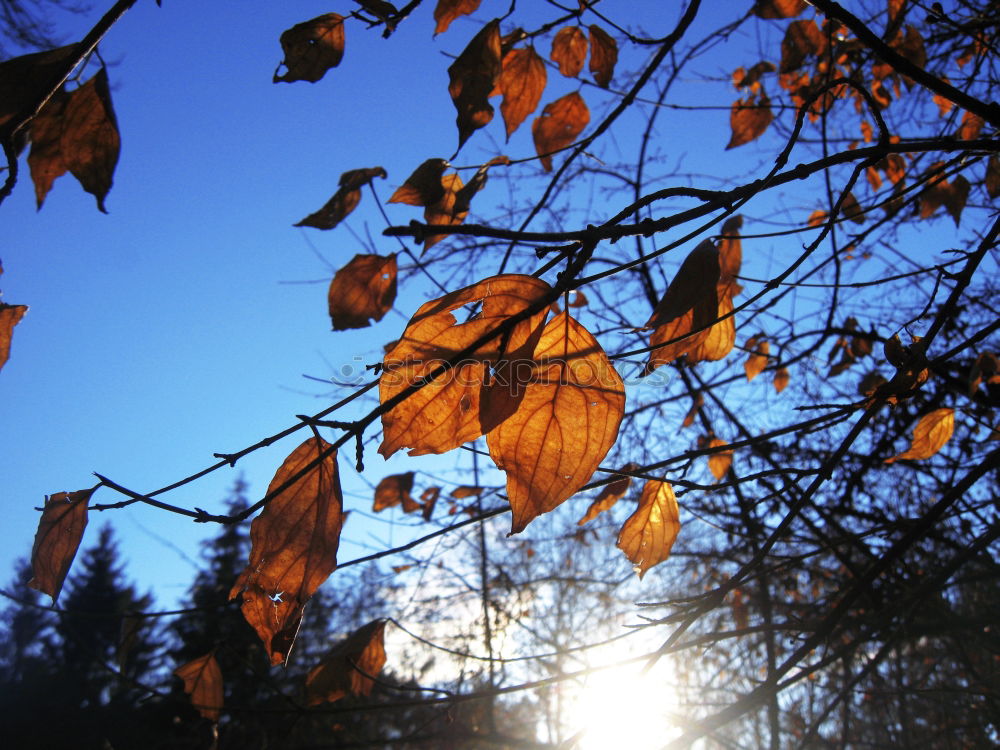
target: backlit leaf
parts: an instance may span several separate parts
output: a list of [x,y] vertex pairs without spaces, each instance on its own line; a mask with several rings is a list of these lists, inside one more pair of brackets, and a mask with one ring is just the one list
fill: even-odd
[[788,384],[790,380],[790,376],[789,371],[783,367],[776,370],[773,379],[773,385],[777,393],[781,393]]
[[726,147],[727,150],[746,144],[754,140],[764,133],[773,119],[769,98],[762,92],[759,98],[750,97],[738,100],[731,106],[730,117],[731,137]]
[[485,126],[492,120],[494,110],[487,100],[501,73],[501,40],[499,30],[499,20],[493,19],[482,28],[448,69],[449,77],[449,92],[457,111],[456,123],[459,130],[459,149],[475,130]]
[[498,468],[507,472],[507,493],[512,509],[512,534],[522,531],[532,519],[555,508],[587,482],[615,441],[624,411],[625,397],[623,383],[598,342],[582,325],[563,311],[548,323],[534,350],[532,373],[516,373],[520,383],[527,382],[523,397],[514,413],[486,435],[489,451]]
[[806,0],[756,0],[753,11],[758,17],[765,19],[782,19],[794,17],[802,13],[805,9],[807,5]]
[[35,536],[31,557],[32,579],[28,582],[28,586],[49,595],[56,602],[64,581],[78,548],[87,523],[88,502],[95,488],[72,492],[60,492],[47,497]]
[[[512,413],[517,404],[518,395],[503,392],[513,363],[529,360],[541,333],[547,310],[514,324],[508,335],[498,335],[481,345],[453,368],[421,387],[414,393],[382,415],[383,439],[379,452],[387,458],[403,447],[410,447],[410,455],[446,452],[487,432]],[[385,356],[380,384],[380,399],[383,404],[426,377],[486,334],[496,331],[510,319],[551,291],[547,283],[529,276],[509,274],[492,277],[424,304],[411,319],[396,346]],[[458,324],[451,311],[482,301],[482,308],[478,315],[464,323]],[[497,398],[481,408],[481,397],[492,389],[497,391]]]
[[717,285],[720,277],[719,252],[712,240],[705,239],[685,259],[644,328],[654,329],[650,339],[650,346],[659,347],[650,352],[650,357],[643,374],[647,375],[659,366],[670,362],[684,354],[695,349],[708,338],[712,321],[716,320],[719,306]]
[[319,81],[328,70],[339,65],[343,56],[345,44],[345,36],[342,16],[336,13],[328,13],[296,25],[281,34],[280,41],[285,57],[278,67],[286,66],[286,73],[280,76],[276,69],[272,82]]
[[590,35],[590,46],[591,52],[589,66],[590,71],[594,77],[595,82],[602,88],[607,88],[613,76],[614,70],[618,57],[618,49],[616,41],[607,32],[595,25],[590,25],[589,29]]
[[699,392],[692,401],[692,404],[685,416],[682,422],[682,428],[690,427],[693,423],[700,410],[704,404],[704,396]]
[[9,358],[13,331],[14,327],[18,324],[28,310],[28,306],[24,305],[10,305],[0,302],[0,370],[5,365]]
[[537,107],[547,82],[545,63],[532,47],[511,50],[504,56],[498,84],[500,91],[503,95],[501,110],[508,138]]
[[328,291],[328,307],[334,331],[371,326],[371,320],[380,321],[393,304],[396,296],[397,263],[395,254],[384,256],[368,254],[358,254],[335,274]]
[[183,665],[174,670],[174,674],[184,682],[184,690],[190,697],[192,705],[204,718],[217,722],[220,716],[220,711],[223,705],[223,682],[220,668],[214,656],[214,652],[210,652]]
[[445,190],[442,184],[442,177],[449,164],[445,159],[437,158],[431,158],[423,162],[389,198],[388,203],[401,203],[418,206],[431,206],[439,202],[443,197]]
[[[464,221],[468,213],[468,205],[463,209],[460,205],[458,198],[464,187],[461,179],[457,173],[442,176],[441,180],[442,190],[441,197],[437,203],[429,205],[425,208],[424,215],[426,223],[444,225],[458,225]],[[445,238],[448,235],[436,234],[423,237],[425,250]]]
[[335,646],[323,660],[307,674],[305,683],[306,705],[311,706],[326,702],[334,702],[348,695],[359,696],[369,696],[375,683],[374,679],[381,671],[386,661],[384,646],[384,631],[387,620],[380,619],[371,622],[355,631],[347,638]]
[[983,118],[971,112],[965,111],[963,115],[960,127],[956,135],[957,139],[970,140],[976,139],[979,135],[984,124]]
[[99,210],[106,213],[104,201],[112,185],[113,175],[120,153],[120,138],[110,96],[110,91],[106,69],[102,67],[90,80],[69,94],[60,89],[32,122],[31,127],[32,148],[27,159],[35,187],[37,206],[41,207],[54,180],[69,170],[85,190],[95,196]]
[[766,340],[759,340],[759,337],[752,337],[746,344],[747,349],[754,348],[744,366],[748,381],[752,380],[766,368],[769,352],[769,342]]
[[[594,519],[601,513],[611,508],[620,498],[624,496],[630,486],[632,480],[631,476],[624,475],[603,487],[601,491],[588,508],[584,516],[577,523],[581,526]],[[625,471],[635,471],[638,467],[632,462],[623,467]]]
[[[708,460],[709,468],[714,477],[718,480],[723,479],[731,466],[732,462],[733,452],[730,448],[730,450],[716,452],[709,455]],[[718,438],[711,438],[707,443],[706,447],[710,449],[723,447],[728,443]]]
[[436,23],[435,35],[446,31],[453,20],[462,15],[467,15],[472,13],[479,7],[481,0],[438,0],[433,16]]
[[323,439],[313,437],[300,444],[283,462],[268,487],[268,496],[289,484],[267,504],[251,525],[251,549],[248,564],[230,591],[230,600],[242,593],[242,610],[245,618],[260,636],[273,666],[285,662],[294,641],[305,605],[316,590],[336,568],[336,557],[343,520],[343,507],[336,453]]
[[587,38],[577,26],[566,26],[557,33],[553,40],[550,59],[557,64],[562,75],[568,77],[575,77],[582,71],[588,48]]
[[901,459],[920,460],[926,459],[936,454],[948,441],[951,437],[954,429],[954,410],[950,408],[939,408],[921,417],[914,429],[914,435],[909,449],[893,457],[886,459],[886,463],[892,463]]
[[821,57],[825,52],[827,45],[826,37],[814,21],[810,19],[791,22],[788,26],[781,45],[781,62],[779,68],[779,73],[788,73],[796,70],[801,67],[807,57],[812,56]]
[[720,283],[717,287],[717,295],[718,303],[716,317],[720,319],[710,327],[706,336],[686,353],[686,360],[688,364],[693,364],[703,361],[717,361],[726,357],[734,347],[736,335],[735,317],[732,315],[734,308],[732,297],[732,285]]
[[541,157],[542,168],[547,172],[552,170],[552,153],[571,145],[586,127],[590,119],[589,109],[581,96],[576,92],[572,92],[545,106],[541,116],[535,119],[532,126],[532,133],[537,154]]
[[341,175],[338,189],[322,208],[299,221],[294,226],[306,226],[324,230],[332,229],[354,210],[361,198],[361,188],[368,184],[376,177],[386,178],[387,174],[382,167],[375,167],[347,171]]
[[462,485],[457,487],[450,493],[450,497],[457,499],[461,499],[478,496],[482,494],[486,491],[486,488],[478,486],[466,485]]
[[667,559],[680,529],[679,509],[674,492],[670,484],[662,481],[648,480],[643,487],[637,510],[627,519],[618,536],[617,545],[634,565],[641,579],[650,568]]
[[411,505],[415,503],[410,496],[414,481],[414,472],[406,472],[406,473],[387,476],[382,479],[376,487],[374,495],[373,512],[377,512],[409,502]]

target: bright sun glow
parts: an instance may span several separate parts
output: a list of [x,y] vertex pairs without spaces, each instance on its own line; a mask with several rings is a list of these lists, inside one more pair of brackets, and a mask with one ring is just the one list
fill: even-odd
[[581,732],[578,742],[574,747],[578,750],[607,750],[612,747],[627,750],[644,750],[662,747],[681,733],[672,717],[681,713],[671,679],[663,678],[663,669],[656,669],[650,674],[642,674],[642,662],[595,671],[588,676],[576,695],[570,713],[569,734]]

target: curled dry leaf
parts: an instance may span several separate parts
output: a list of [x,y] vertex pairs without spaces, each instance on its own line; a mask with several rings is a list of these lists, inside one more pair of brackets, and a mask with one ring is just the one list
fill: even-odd
[[627,519],[618,536],[617,545],[636,568],[641,579],[650,568],[667,559],[680,529],[679,509],[674,492],[670,484],[664,481],[648,480],[643,487],[637,510]]
[[477,10],[480,4],[481,0],[438,0],[433,15],[436,25],[434,35],[445,32],[449,27],[451,22],[460,16],[470,14]]
[[213,652],[195,659],[175,669],[173,673],[183,681],[185,693],[189,694],[192,706],[205,718],[217,723],[223,703],[223,683],[221,671]]
[[718,285],[720,274],[719,250],[711,240],[705,239],[685,259],[644,328],[653,330],[650,339],[650,346],[655,347],[642,374],[647,375],[660,366],[667,363],[700,346],[708,337],[719,308]]
[[[382,415],[383,439],[379,452],[387,458],[403,447],[410,447],[410,456],[445,452],[485,434],[515,410],[520,394],[508,392],[510,372],[517,362],[529,360],[541,333],[547,309],[511,325],[507,322],[552,291],[547,283],[530,276],[509,274],[492,277],[424,304],[411,319],[398,343],[384,358],[379,400],[384,404],[416,385],[420,387]],[[497,334],[428,383],[425,379],[472,344],[491,333]],[[482,301],[482,311],[469,321],[458,325],[452,311]],[[481,406],[482,395],[495,390],[498,397]],[[500,336],[501,326],[509,332]]]
[[[603,487],[601,491],[588,508],[584,516],[577,522],[580,527],[597,517],[600,513],[610,509],[627,491],[633,478],[627,475],[623,475]],[[623,467],[623,471],[634,472],[638,468],[636,464],[630,463]]]
[[563,311],[548,323],[534,350],[529,373],[516,370],[517,386],[526,383],[523,397],[514,413],[487,434],[487,446],[496,466],[507,473],[507,493],[512,509],[512,534],[520,532],[534,518],[557,507],[588,481],[615,441],[624,411],[625,397],[623,383],[598,342],[582,325]]
[[397,264],[396,255],[383,256],[368,254],[358,254],[335,274],[328,291],[328,308],[334,330],[369,327],[372,319],[379,322],[394,303],[397,289]]
[[351,213],[358,204],[361,197],[361,188],[368,184],[376,177],[386,178],[388,173],[381,167],[373,167],[347,171],[341,175],[338,189],[322,208],[304,218],[293,226],[306,226],[324,230],[332,229]]
[[18,324],[28,310],[28,306],[24,305],[10,305],[0,302],[0,370],[5,365],[9,358],[13,331],[14,327]]
[[562,75],[568,77],[575,77],[582,71],[588,48],[587,39],[579,28],[575,26],[566,26],[557,33],[553,40],[550,59],[559,66],[559,70]]
[[85,191],[95,196],[99,210],[107,214],[104,201],[112,185],[113,176],[120,152],[120,137],[112,105],[106,69],[102,67],[90,80],[69,94],[60,89],[31,123],[32,148],[27,158],[35,188],[37,207],[41,207],[55,179],[69,171],[78,180]]
[[437,501],[440,494],[440,487],[433,486],[427,488],[421,493],[422,515],[424,521],[430,521]]
[[[345,45],[343,17],[336,13],[328,13],[296,25],[281,34],[280,41],[285,57],[274,73],[273,82],[319,81],[329,69],[338,66],[342,59]],[[286,73],[282,75],[277,74],[283,64],[286,68]]]
[[449,77],[449,92],[457,111],[456,122],[459,134],[459,149],[474,131],[488,124],[493,118],[494,110],[488,101],[489,94],[494,89],[501,72],[501,42],[498,19],[493,19],[482,28],[448,69]]
[[322,661],[307,674],[305,682],[306,705],[311,706],[326,702],[334,702],[348,695],[359,696],[368,696],[386,661],[384,646],[384,631],[387,620],[381,619],[371,622],[355,631],[346,639],[334,647]]
[[748,381],[752,380],[766,368],[769,352],[769,342],[756,336],[747,341],[746,348],[753,350],[744,365]]
[[770,99],[762,92],[759,97],[751,96],[744,99],[740,99],[733,103],[730,114],[731,137],[726,147],[727,150],[749,143],[762,135],[773,120],[773,115],[770,104]]
[[442,184],[442,177],[449,164],[445,159],[437,158],[432,158],[424,161],[389,198],[388,203],[402,203],[410,205],[427,207],[438,203],[443,197],[445,190]]
[[552,170],[552,153],[572,144],[589,123],[590,113],[584,100],[576,91],[546,105],[541,116],[535,119],[532,126],[532,133],[537,154],[541,157],[542,168],[547,172]]
[[400,474],[385,476],[377,485],[374,493],[373,512],[377,512],[403,504],[416,505],[410,495],[414,481],[414,471]]
[[504,57],[498,86],[503,98],[500,109],[505,123],[507,139],[518,128],[528,115],[536,110],[547,82],[545,63],[532,47],[509,50]]
[[[730,450],[720,451],[710,454],[708,458],[708,465],[711,472],[717,481],[723,479],[731,466],[734,451]],[[718,438],[712,438],[707,441],[706,447],[710,449],[720,448],[726,446],[726,442]]]
[[24,55],[0,62],[0,128],[28,107],[33,105],[42,91],[50,88],[54,78],[59,75],[69,59],[77,54],[78,44],[73,44],[57,48]]
[[700,410],[704,404],[704,397],[700,392],[692,399],[692,404],[685,416],[682,422],[682,428],[690,427],[693,423]]
[[35,536],[31,557],[32,579],[28,582],[28,586],[49,595],[55,603],[77,551],[88,520],[88,502],[96,488],[70,492],[60,492],[47,497]]
[[612,79],[618,56],[618,49],[616,41],[607,32],[595,25],[589,25],[590,37],[590,59],[589,68],[597,84],[603,88],[607,88]]
[[914,434],[910,448],[903,452],[886,460],[887,464],[903,459],[918,460],[927,459],[934,455],[946,444],[953,434],[954,426],[954,410],[950,408],[939,408],[921,417],[914,429]]
[[342,496],[335,450],[322,439],[313,437],[300,444],[283,462],[268,487],[268,496],[274,496],[251,525],[251,550],[247,566],[238,578],[230,593],[230,600],[242,593],[242,612],[263,642],[272,664],[277,665],[286,661],[296,635],[304,607],[315,591],[336,568],[336,557],[343,520]]

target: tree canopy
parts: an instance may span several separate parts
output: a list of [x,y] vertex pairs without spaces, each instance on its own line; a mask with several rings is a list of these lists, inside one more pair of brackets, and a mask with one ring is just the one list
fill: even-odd
[[[32,550],[33,587],[57,600],[90,515],[140,504],[222,527],[210,563],[177,621],[173,694],[147,687],[171,707],[186,693],[205,725],[233,731],[252,702],[290,745],[588,747],[587,721],[564,705],[562,693],[635,661],[671,686],[659,735],[626,738],[637,745],[729,747],[985,746],[1000,732],[997,618],[998,338],[998,198],[997,11],[990,2],[763,0],[710,5],[694,0],[644,15],[634,4],[597,0],[576,3],[358,2],[274,32],[282,54],[272,85],[324,86],[361,37],[384,44],[385,76],[402,75],[392,44],[400,29],[422,23],[447,53],[437,71],[455,111],[454,153],[427,153],[418,132],[394,122],[411,162],[403,175],[371,163],[345,163],[326,203],[302,207],[301,231],[344,233],[360,210],[378,209],[383,236],[358,235],[330,281],[326,301],[333,333],[372,328],[371,354],[347,383],[334,378],[328,406],[206,462],[206,468],[157,488],[137,488],[100,473],[94,485],[47,497]],[[69,172],[105,212],[126,124],[117,123],[110,72],[96,49],[135,1],[119,0],[80,42],[0,62],[0,134],[8,164],[1,199],[25,187],[18,160],[23,148],[40,209],[56,179]],[[208,508],[174,503],[170,494],[279,441],[288,448],[265,492],[255,502]],[[349,600],[350,568],[393,569],[336,629],[342,640],[303,654],[294,685],[265,676],[295,660],[296,638],[313,613]],[[402,518],[410,534],[352,559],[338,559],[342,530],[362,514]],[[1,304],[0,367],[6,361],[26,306]],[[708,144],[700,134],[721,117],[729,138]],[[259,652],[236,663],[231,648],[248,636]],[[407,471],[388,474],[379,464],[403,451]],[[395,717],[374,732],[357,720],[368,713]],[[343,489],[356,476],[369,478],[364,501]],[[444,480],[441,453],[456,457]],[[378,110],[378,93],[357,106]]]

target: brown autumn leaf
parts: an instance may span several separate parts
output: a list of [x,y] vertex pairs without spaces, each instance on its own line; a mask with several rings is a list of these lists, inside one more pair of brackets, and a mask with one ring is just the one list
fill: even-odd
[[381,320],[394,303],[397,289],[397,264],[396,255],[381,256],[372,254],[357,254],[349,263],[336,272],[328,290],[328,307],[334,331],[366,327]]
[[768,73],[772,73],[776,71],[774,64],[768,61],[760,61],[746,70],[741,66],[734,71],[733,78],[733,85],[738,91],[745,88],[753,92],[759,91],[761,85],[760,82],[763,76]]
[[277,492],[287,483],[291,483],[274,496],[251,525],[251,550],[248,563],[230,591],[230,601],[242,593],[242,612],[263,642],[272,665],[285,663],[296,636],[304,607],[315,591],[336,568],[336,557],[343,520],[342,498],[336,452],[321,438],[313,437],[300,444],[285,460],[274,476],[268,488],[268,497]]
[[843,217],[857,224],[865,224],[865,219],[864,212],[852,192],[848,192],[841,204],[841,213]]
[[582,325],[563,311],[547,324],[534,350],[531,373],[516,373],[519,385],[528,382],[516,411],[486,435],[489,452],[498,468],[507,473],[507,492],[512,510],[512,534],[522,531],[532,519],[557,507],[588,481],[616,440],[625,405],[624,385],[598,342]]
[[690,427],[693,423],[700,410],[704,404],[704,396],[699,392],[692,400],[692,404],[685,416],[682,422],[682,428]]
[[767,95],[762,92],[759,97],[751,96],[745,99],[740,99],[733,103],[730,113],[731,138],[725,148],[729,150],[753,141],[766,131],[773,119],[773,115]]
[[[342,16],[336,13],[327,13],[305,22],[295,25],[281,34],[280,41],[285,58],[278,66],[273,76],[273,82],[319,81],[328,70],[340,64],[344,53],[345,36]],[[286,73],[282,75],[277,74],[282,65],[286,66]]]
[[720,273],[719,283],[728,285],[734,282],[740,271],[742,260],[742,251],[740,233],[743,223],[743,216],[735,215],[728,218],[722,225],[718,246]]
[[53,602],[57,600],[66,576],[77,551],[88,520],[88,502],[96,488],[72,492],[60,492],[47,497],[35,536],[31,556],[32,577],[27,586],[49,595]]
[[532,126],[532,133],[537,154],[541,157],[542,168],[547,172],[552,171],[552,153],[571,145],[586,127],[590,119],[589,109],[579,93],[572,92],[546,105],[541,116],[535,119]]
[[989,197],[995,200],[1000,194],[1000,158],[995,153],[989,157],[985,179],[985,188]]
[[334,702],[348,695],[359,696],[369,696],[374,686],[375,679],[381,671],[386,661],[384,646],[384,631],[387,620],[381,619],[371,622],[355,631],[332,649],[322,661],[307,674],[305,682],[306,706],[312,706],[326,702]]
[[[459,196],[464,189],[463,183],[457,172],[441,177],[442,192],[440,200],[436,203],[426,207],[424,213],[425,223],[433,225],[458,225],[464,221],[468,213],[467,203],[463,211],[460,205]],[[426,235],[423,239],[425,251],[438,242],[446,238],[444,234]]]
[[695,346],[686,353],[685,357],[687,364],[695,364],[702,361],[717,361],[726,357],[731,351],[735,344],[736,333],[735,318],[732,314],[734,309],[733,300],[734,284],[724,284],[720,282],[717,287],[717,296],[718,302],[717,311],[714,317],[718,319],[708,330],[707,335]]
[[504,95],[500,109],[505,124],[507,140],[528,116],[536,110],[547,82],[545,63],[532,47],[509,50],[504,57],[498,83],[499,91]]
[[436,25],[434,35],[445,32],[448,28],[453,20],[460,16],[470,14],[477,10],[480,4],[481,0],[438,0],[433,15]]
[[588,45],[587,39],[579,27],[573,26],[565,26],[554,36],[550,55],[550,59],[559,66],[559,71],[563,76],[572,77],[579,75],[583,68],[587,53]]
[[757,0],[754,5],[753,11],[759,18],[776,20],[790,18],[801,14],[805,9],[807,5],[806,0]]
[[752,380],[766,368],[769,352],[769,342],[761,337],[755,336],[746,342],[746,349],[753,349],[744,366],[748,381]]
[[590,37],[590,56],[589,69],[598,85],[603,88],[608,88],[614,72],[618,57],[618,49],[616,41],[607,32],[595,25],[589,25]]
[[787,386],[790,380],[790,375],[788,369],[783,367],[775,370],[773,381],[773,385],[777,393],[781,393]]
[[[513,362],[529,360],[541,333],[547,310],[543,310],[513,325],[508,334],[489,339],[452,368],[426,384],[382,415],[383,439],[379,452],[387,458],[406,445],[410,448],[410,456],[445,452],[482,435],[508,416],[517,405],[518,394],[505,394],[503,388]],[[497,330],[509,320],[552,291],[547,283],[530,276],[508,274],[489,278],[424,304],[411,319],[398,343],[384,358],[379,400],[384,404],[423,379],[485,335]],[[451,311],[482,301],[481,313],[459,325]],[[499,398],[481,408],[481,396],[497,389]]]
[[781,61],[779,67],[779,73],[788,73],[799,69],[809,56],[821,57],[827,49],[827,38],[812,19],[792,21],[786,29],[785,35],[781,44]]
[[486,488],[480,486],[466,485],[462,485],[457,487],[450,493],[450,497],[457,499],[463,499],[469,497],[479,496],[485,492]]
[[457,111],[456,122],[459,134],[459,149],[474,131],[488,124],[493,119],[494,109],[487,99],[498,80],[502,69],[501,58],[501,42],[498,19],[493,19],[478,32],[448,69],[449,77],[449,92]]
[[104,201],[112,185],[114,172],[120,153],[120,137],[111,101],[107,72],[103,66],[91,79],[70,93],[60,90],[33,120],[31,126],[32,148],[27,158],[35,188],[37,207],[41,207],[55,179],[68,171],[78,180],[85,191],[95,196],[99,210],[107,214]]
[[[610,509],[620,498],[624,496],[631,484],[632,476],[623,475],[603,487],[598,495],[591,503],[583,517],[577,522],[578,526],[582,526],[597,517],[600,513]],[[633,472],[637,470],[638,466],[632,462],[623,467],[623,471]]]
[[339,188],[321,209],[309,215],[294,225],[297,227],[306,226],[324,230],[329,230],[335,227],[355,209],[361,199],[361,188],[368,184],[376,177],[386,178],[388,173],[381,167],[350,170],[342,174],[339,180]]
[[637,569],[640,580],[650,568],[667,559],[680,529],[679,509],[673,489],[667,481],[647,480],[643,488],[637,509],[626,521],[618,536],[617,545]]
[[58,76],[70,58],[76,55],[78,50],[77,43],[66,46],[20,56],[0,62],[0,128],[35,102],[40,92],[50,88],[54,78]]
[[[733,453],[732,449],[713,453],[708,456],[708,465],[711,472],[717,481],[723,479],[730,468],[732,463]],[[711,438],[706,441],[706,447],[710,449],[719,448],[726,446],[726,442],[718,438]]]
[[0,370],[5,365],[9,358],[13,331],[14,327],[18,324],[28,310],[28,306],[24,305],[10,305],[0,302]]
[[410,495],[414,481],[414,471],[387,476],[382,479],[375,488],[373,508],[373,512],[377,512],[409,502],[410,506],[415,504]]
[[971,112],[965,111],[959,129],[956,135],[957,138],[963,140],[974,140],[979,136],[984,124],[983,118]]
[[954,410],[950,408],[938,408],[921,417],[914,429],[914,435],[910,448],[903,452],[886,460],[885,463],[892,463],[901,459],[920,460],[929,458],[938,452],[948,441],[951,437],[954,429]]
[[[928,181],[928,186],[920,193],[919,200],[920,218],[927,218],[933,215],[943,205],[955,223],[956,227],[959,226],[961,215],[967,201],[971,186],[967,179],[961,175],[957,175],[951,183],[942,175],[938,175]],[[929,168],[932,172],[942,164],[938,163]]]
[[420,498],[422,505],[422,517],[424,521],[430,521],[437,501],[441,491],[440,487],[432,486],[425,489],[421,494]]
[[432,158],[424,161],[389,198],[388,203],[402,203],[410,205],[427,207],[439,203],[444,195],[445,189],[442,183],[442,178],[449,165],[445,159],[437,158]]
[[642,375],[647,375],[657,368],[700,346],[709,337],[712,321],[716,320],[719,308],[718,285],[720,274],[719,250],[709,238],[699,244],[686,258],[644,327],[654,329],[650,339],[650,346],[659,347],[650,352],[650,357]]
[[977,357],[973,364],[968,377],[968,393],[973,396],[979,389],[983,382],[992,385],[1000,384],[1000,359],[991,352],[982,352]]
[[184,690],[190,697],[192,705],[204,718],[217,723],[223,703],[223,681],[221,672],[213,651],[175,669],[174,674],[184,682]]

